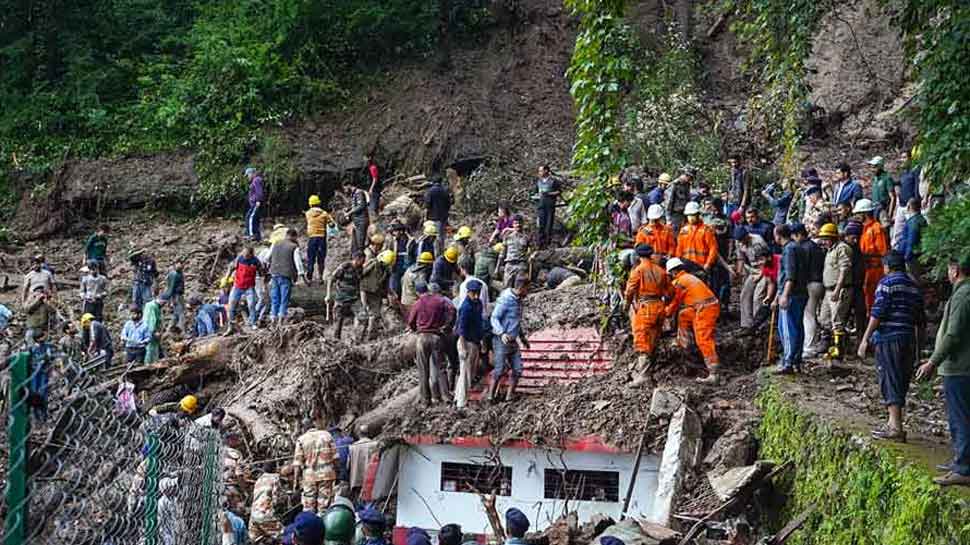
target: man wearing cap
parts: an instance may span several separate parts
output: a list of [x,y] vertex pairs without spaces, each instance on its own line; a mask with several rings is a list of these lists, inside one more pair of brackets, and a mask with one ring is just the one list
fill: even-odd
[[631,326],[635,348],[638,354],[637,375],[629,386],[638,387],[647,382],[647,372],[650,368],[664,321],[664,299],[672,297],[673,289],[666,271],[652,260],[654,249],[646,244],[638,244],[635,250],[640,262],[629,274],[624,295],[626,303],[626,313],[630,313],[631,307],[634,312]]
[[306,232],[308,237],[307,250],[307,258],[306,277],[311,283],[314,278],[314,270],[318,265],[322,282],[325,272],[325,263],[327,251],[327,231],[333,220],[329,213],[320,208],[321,200],[318,195],[311,195],[308,200],[309,207],[305,214],[307,226]]
[[647,210],[647,217],[648,223],[643,224],[637,233],[635,241],[635,245],[648,244],[658,256],[662,262],[676,253],[677,243],[672,228],[663,222],[664,210],[661,205],[653,204]]
[[512,230],[505,233],[503,237],[503,253],[500,257],[500,263],[505,266],[503,279],[506,287],[511,287],[518,275],[528,275],[528,261],[530,257],[530,245],[528,236],[523,230],[523,217],[517,213],[513,219],[513,225]]
[[685,208],[690,200],[690,189],[693,178],[692,173],[685,169],[684,173],[679,176],[670,186],[667,191],[663,205],[667,215],[667,222],[672,228],[674,232],[679,233],[685,221]]
[[104,360],[102,366],[106,368],[111,365],[114,353],[111,336],[105,325],[89,312],[80,317],[81,335],[81,344],[85,348],[88,358],[94,358],[103,357]]
[[361,524],[361,528],[364,539],[363,545],[386,545],[383,535],[386,525],[385,516],[372,505],[367,505],[358,512],[358,518]]
[[88,314],[92,314],[96,320],[102,321],[104,317],[103,311],[104,299],[108,293],[108,280],[100,271],[96,262],[90,261],[87,267],[87,273],[82,278],[80,284],[80,296],[82,300],[82,313]]
[[660,205],[662,206],[665,199],[665,192],[671,181],[671,175],[665,172],[658,177],[656,186],[647,193],[647,203],[650,205]]
[[[822,226],[819,232],[820,244],[827,250],[823,264],[822,282],[825,290],[820,317],[822,324],[831,328],[833,335],[833,343],[828,352],[829,358],[840,359],[845,353],[845,345],[846,327],[851,306],[853,286],[852,263],[852,248],[848,242],[840,239],[837,227],[832,222]],[[859,232],[852,234],[848,230],[845,234],[846,239],[853,237],[857,239]]]
[[402,278],[402,289],[401,304],[402,316],[405,320],[409,316],[410,309],[416,302],[418,298],[418,294],[417,287],[419,283],[426,286],[430,279],[434,258],[432,253],[428,252],[424,252],[417,257],[416,263],[407,269]]
[[537,191],[537,213],[539,230],[538,237],[539,248],[543,248],[551,241],[554,222],[556,203],[561,191],[558,180],[552,177],[548,165],[541,165],[538,171],[539,178],[536,183]]
[[737,225],[734,230],[732,236],[736,243],[736,260],[735,269],[736,275],[744,278],[740,294],[740,323],[743,334],[749,333],[754,324],[754,319],[766,295],[767,289],[767,282],[762,274],[758,256],[760,252],[769,250],[768,244],[763,237],[756,233],[750,232],[745,225]]
[[[445,357],[442,348],[442,337],[455,321],[455,309],[451,302],[440,295],[440,287],[435,284],[427,287],[423,281],[414,286],[419,295],[418,299],[411,307],[406,320],[408,329],[416,334],[416,345],[415,362],[418,369],[421,401],[426,405],[443,401],[448,399],[447,377],[445,373],[444,364]],[[426,290],[431,293],[421,295]]]
[[953,292],[944,309],[941,323],[937,332],[933,353],[927,362],[922,364],[915,375],[917,380],[928,378],[936,371],[942,377],[953,455],[950,462],[937,468],[948,472],[933,481],[943,486],[956,485],[970,486],[970,337],[967,333],[970,328],[970,257],[965,256],[959,259],[951,259],[948,270],[948,278],[953,285]]
[[254,241],[261,241],[261,232],[260,223],[262,212],[262,205],[265,199],[265,192],[262,178],[254,167],[249,167],[244,170],[244,174],[250,183],[248,195],[248,200],[249,208],[246,215],[246,233],[247,237]]
[[687,224],[680,230],[675,255],[682,260],[689,261],[702,268],[709,274],[716,264],[719,256],[717,241],[713,229],[703,223],[698,203],[691,201],[683,208],[687,219]]
[[445,297],[451,297],[454,285],[456,281],[460,280],[457,267],[456,265],[459,257],[459,251],[455,246],[450,246],[434,262],[430,279],[430,282],[437,283]]
[[880,223],[875,218],[875,207],[873,201],[866,199],[859,199],[855,204],[852,214],[859,214],[864,217],[863,228],[859,241],[859,246],[865,265],[865,275],[863,289],[865,296],[866,311],[870,311],[874,301],[876,287],[883,274],[882,258],[888,253],[887,237]]
[[337,477],[336,470],[337,454],[332,436],[325,428],[324,423],[318,419],[297,439],[293,457],[294,481],[301,483],[301,500],[304,511],[323,512],[329,506],[334,494],[334,483]]
[[804,273],[807,278],[807,291],[808,295],[803,318],[803,328],[804,334],[802,358],[813,358],[823,351],[818,320],[821,302],[825,294],[825,289],[823,283],[825,252],[810,236],[804,224],[796,223],[791,226],[792,237],[801,251],[805,266]]
[[484,317],[485,312],[480,295],[484,288],[483,284],[476,279],[464,284],[467,294],[458,308],[455,330],[457,337],[457,347],[460,365],[458,378],[455,387],[455,400],[457,408],[463,409],[467,402],[467,394],[477,374],[480,360],[481,346],[484,339],[487,323]]
[[807,285],[808,279],[805,255],[792,237],[791,228],[787,225],[780,225],[775,228],[775,238],[782,246],[781,265],[778,275],[778,294],[772,305],[778,307],[778,333],[783,349],[780,365],[777,371],[780,374],[791,374],[801,369],[804,338],[804,312],[808,297]]
[[396,254],[390,250],[384,250],[373,258],[365,260],[361,270],[360,287],[361,300],[367,321],[362,337],[366,339],[376,337],[378,325],[384,330],[384,323],[382,311],[383,302],[388,296],[388,280],[397,258]]
[[520,510],[516,508],[511,508],[506,511],[505,517],[506,521],[506,529],[508,536],[504,545],[525,545],[526,542],[524,538],[526,533],[530,527],[530,523],[526,515]]
[[168,301],[165,296],[163,290],[159,289],[159,294],[151,301],[145,304],[143,312],[142,322],[151,339],[146,348],[145,359],[145,364],[157,362],[161,356],[161,349],[162,307],[166,305]]
[[145,255],[143,250],[137,250],[129,253],[129,259],[133,272],[132,297],[132,303],[136,305],[141,309],[151,300],[153,291],[153,286],[158,274],[157,266],[155,261],[152,257]]
[[747,208],[750,202],[749,183],[747,173],[742,164],[740,156],[736,155],[732,155],[728,160],[728,164],[730,168],[730,179],[728,191],[728,200],[724,211],[726,216],[730,216],[735,210]]
[[424,196],[424,201],[426,208],[426,219],[434,223],[437,236],[435,243],[435,255],[440,255],[444,250],[446,239],[445,240],[450,210],[453,203],[453,199],[449,191],[445,186],[441,178],[436,176]]
[[685,351],[695,344],[702,355],[709,373],[708,377],[698,379],[698,382],[715,385],[719,382],[718,374],[719,360],[716,348],[715,335],[716,322],[720,313],[720,304],[714,294],[704,282],[686,271],[684,262],[678,258],[673,258],[667,261],[666,267],[668,274],[672,276],[673,298],[664,311],[666,316],[676,316],[678,328],[677,343]]
[[321,518],[314,512],[306,510],[298,514],[292,523],[284,530],[282,541],[285,545],[323,545],[325,533],[325,527]]
[[[396,259],[389,278],[389,288],[399,303],[402,295],[402,282],[404,273],[411,264],[411,258],[408,253],[411,240],[406,228],[400,221],[394,221],[389,228],[391,235],[390,239],[386,243],[388,249],[396,254]],[[417,255],[412,258],[416,259]]]
[[280,481],[280,476],[276,469],[276,461],[264,462],[262,469],[263,473],[257,478],[253,487],[253,497],[249,525],[249,540],[254,543],[277,538],[283,529],[280,519],[276,514],[275,507],[282,498],[283,493]]
[[531,347],[521,324],[524,300],[528,292],[528,279],[520,275],[510,288],[505,289],[497,300],[490,319],[493,338],[494,366],[488,398],[490,402],[495,401],[501,379],[506,369],[510,368],[510,378],[506,401],[511,401],[514,395],[515,389],[523,371],[519,342],[527,348]]
[[906,442],[906,433],[903,427],[906,397],[916,364],[917,344],[917,329],[925,326],[923,295],[921,290],[905,271],[905,260],[903,255],[893,251],[883,259],[887,273],[879,282],[867,327],[859,342],[858,357],[864,360],[870,342],[874,345],[879,382],[884,404],[888,410],[888,420],[886,425],[872,431],[873,438]]
[[[328,297],[332,292],[336,311],[335,338],[340,341],[344,323],[346,319],[354,316],[353,306],[361,299],[361,289],[362,271],[365,261],[363,253],[358,251],[352,254],[351,260],[343,263],[336,268],[329,281],[327,289]],[[363,330],[361,340],[366,332]]]
[[874,216],[884,228],[888,229],[892,224],[892,219],[895,214],[896,200],[896,194],[894,190],[895,182],[884,168],[884,157],[876,156],[867,162],[872,171],[871,194],[871,199],[875,207]]

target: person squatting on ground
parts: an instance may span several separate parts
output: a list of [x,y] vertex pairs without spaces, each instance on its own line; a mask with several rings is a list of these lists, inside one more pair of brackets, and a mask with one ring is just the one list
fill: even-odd
[[414,287],[419,297],[410,310],[407,320],[408,329],[416,334],[416,364],[418,368],[421,401],[426,405],[443,401],[449,399],[444,352],[441,346],[441,339],[446,330],[451,327],[455,320],[455,309],[451,302],[440,295],[440,288],[436,285],[427,286],[422,280]]
[[917,358],[917,331],[925,326],[923,294],[913,279],[907,274],[904,255],[894,252],[883,258],[886,274],[878,284],[867,327],[859,343],[858,356],[864,360],[870,342],[874,346],[879,382],[884,404],[889,412],[886,425],[871,432],[874,438],[906,442],[906,433],[903,427],[906,399]]
[[530,345],[521,326],[524,299],[528,292],[528,279],[521,275],[515,279],[512,287],[505,289],[496,301],[490,320],[493,337],[494,367],[488,395],[489,402],[494,402],[498,391],[501,379],[507,368],[511,371],[506,400],[509,401],[513,398],[516,387],[523,371],[519,341],[528,349]]
[[699,378],[698,382],[716,385],[719,380],[718,376],[719,358],[716,350],[715,329],[721,306],[714,294],[704,282],[695,276],[686,272],[684,262],[678,258],[672,258],[665,263],[668,274],[672,276],[673,298],[664,311],[665,316],[676,316],[678,329],[677,342],[680,347],[686,350],[692,345],[696,345],[702,355],[709,373],[706,378]]
[[82,315],[79,321],[81,332],[81,345],[89,359],[103,358],[101,366],[106,368],[110,366],[113,360],[114,352],[112,340],[107,327],[92,314],[88,313]]
[[293,458],[294,482],[299,482],[301,486],[301,502],[304,510],[321,513],[329,506],[334,496],[334,484],[337,476],[335,463],[337,456],[333,439],[322,422],[318,421],[307,426],[308,430],[297,439]]
[[652,360],[663,327],[665,306],[664,299],[672,296],[673,288],[666,271],[652,260],[655,250],[647,244],[638,244],[635,250],[641,262],[630,273],[626,284],[625,297],[627,314],[633,311],[631,322],[634,346],[638,354],[636,376],[630,386],[639,387],[647,381],[647,372],[652,364]]

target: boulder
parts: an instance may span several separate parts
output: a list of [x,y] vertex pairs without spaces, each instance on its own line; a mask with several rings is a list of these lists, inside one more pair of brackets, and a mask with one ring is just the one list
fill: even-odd
[[726,501],[736,496],[757,481],[766,473],[770,470],[772,464],[765,462],[759,462],[753,465],[734,468],[727,471],[721,474],[716,474],[710,471],[707,475],[709,481],[713,489],[721,501]]
[[757,451],[755,441],[751,427],[753,423],[749,421],[744,421],[736,424],[714,442],[704,460],[705,467],[710,468],[713,473],[720,474],[732,468],[747,465],[753,461]]

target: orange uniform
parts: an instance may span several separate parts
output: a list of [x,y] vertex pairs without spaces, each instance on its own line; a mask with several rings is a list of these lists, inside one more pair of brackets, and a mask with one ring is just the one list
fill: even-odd
[[653,248],[655,253],[668,257],[674,256],[676,249],[676,241],[673,234],[673,230],[671,226],[658,222],[656,223],[647,223],[642,226],[636,236],[635,245],[648,244]]
[[690,261],[704,268],[713,266],[718,261],[718,247],[715,235],[712,228],[702,223],[684,225],[680,232],[677,244],[676,257]]
[[664,318],[664,306],[663,297],[670,297],[672,293],[672,285],[665,270],[648,259],[641,259],[640,264],[631,271],[626,285],[625,296],[626,300],[634,305],[635,313],[632,320],[632,331],[634,338],[634,345],[637,352],[644,354],[652,355],[661,332]]
[[863,288],[867,310],[871,310],[875,297],[875,293],[878,283],[884,275],[882,259],[889,251],[885,234],[880,223],[872,218],[868,218],[863,225],[863,230],[859,240],[859,247],[863,257],[865,272]]
[[719,363],[715,340],[715,327],[720,311],[720,305],[714,294],[702,280],[686,272],[678,272],[673,281],[674,295],[673,299],[666,309],[667,315],[672,315],[680,309],[678,317],[678,344],[683,348],[689,348],[691,341],[691,333],[693,333],[693,339],[702,355],[708,368],[715,368]]

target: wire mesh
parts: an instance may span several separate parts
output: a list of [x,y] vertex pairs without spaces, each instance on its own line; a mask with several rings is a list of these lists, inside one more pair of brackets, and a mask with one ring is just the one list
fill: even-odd
[[40,343],[8,360],[4,411],[7,420],[4,454],[7,458],[0,509],[4,517],[4,545],[41,544],[141,545],[214,545],[221,542],[219,520],[222,505],[224,449],[219,431],[172,413],[151,416],[137,413],[132,405],[121,402],[125,389],[120,380],[106,381],[96,359],[78,364],[67,351],[48,343]]

